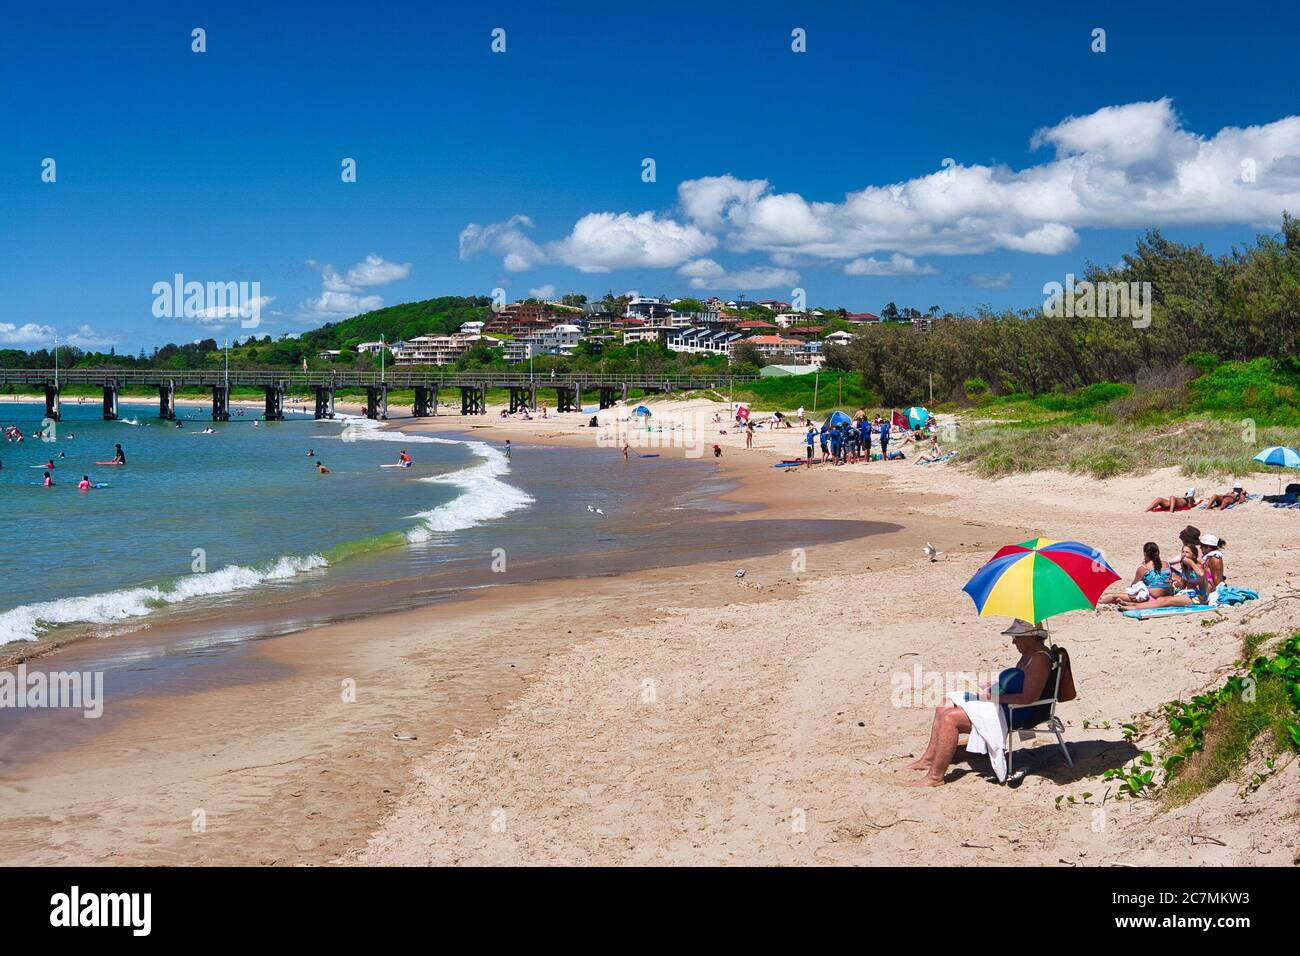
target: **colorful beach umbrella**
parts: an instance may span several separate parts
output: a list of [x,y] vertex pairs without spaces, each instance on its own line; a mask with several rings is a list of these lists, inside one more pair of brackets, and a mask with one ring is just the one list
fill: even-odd
[[1038,538],[1001,548],[970,580],[963,589],[974,601],[980,616],[992,615],[1012,617],[1035,623],[1066,611],[1094,609],[1105,588],[1120,578],[1096,549],[1079,542]]
[[908,420],[909,427],[914,430],[921,427],[930,419],[931,415],[928,409],[920,406],[914,406],[906,409],[904,413]]

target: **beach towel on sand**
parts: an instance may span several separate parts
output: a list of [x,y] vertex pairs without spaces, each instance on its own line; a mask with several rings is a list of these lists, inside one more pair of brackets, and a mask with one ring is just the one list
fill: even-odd
[[972,727],[965,749],[970,753],[987,753],[998,781],[1004,783],[1007,777],[1006,755],[1003,747],[1007,733],[1006,715],[1002,707],[990,701],[966,700],[966,692],[952,692],[947,697],[964,710],[971,722]]
[[1213,602],[1209,604],[1200,604],[1154,608],[1150,609],[1134,608],[1123,612],[1123,616],[1131,619],[1140,620],[1162,617],[1171,617],[1183,614],[1207,612],[1220,607],[1236,606],[1259,598],[1258,592],[1250,589],[1234,587],[1226,584],[1221,586],[1213,593]]

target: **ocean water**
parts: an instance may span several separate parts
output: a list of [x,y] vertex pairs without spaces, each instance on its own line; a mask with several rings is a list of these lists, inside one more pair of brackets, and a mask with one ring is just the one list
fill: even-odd
[[[37,439],[43,407],[32,403],[0,403],[0,425],[18,424],[27,438],[22,444],[0,440],[0,643],[35,640],[60,628],[137,623],[167,611],[208,609],[269,592],[323,585],[334,570],[351,567],[380,578],[393,570],[374,563],[375,556],[401,552],[409,569],[440,562],[453,534],[528,506],[533,498],[503,479],[510,469],[503,453],[485,443],[390,433],[365,420],[314,421],[309,415],[255,426],[252,411],[227,423],[211,423],[204,408],[180,408],[183,428],[157,419],[154,405],[123,404],[119,422],[103,422],[98,404],[66,403],[52,441]],[[411,469],[385,469],[404,447],[416,461]],[[101,466],[120,441],[128,459],[125,467]],[[42,464],[52,459],[54,488],[41,488]],[[108,487],[82,492],[76,487],[83,474]],[[315,460],[323,461],[332,474],[316,474]]]

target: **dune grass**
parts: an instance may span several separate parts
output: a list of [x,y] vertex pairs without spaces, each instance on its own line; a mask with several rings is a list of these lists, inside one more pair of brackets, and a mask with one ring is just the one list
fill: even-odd
[[[1170,724],[1174,733],[1175,753],[1185,755],[1170,768],[1161,796],[1167,806],[1183,805],[1225,781],[1241,778],[1254,750],[1263,750],[1267,770],[1257,775],[1254,785],[1275,768],[1277,755],[1300,750],[1300,634],[1283,643],[1272,658],[1255,657],[1249,671],[1249,681],[1234,677],[1219,691],[1169,706]],[[1243,648],[1251,655],[1272,638],[1270,634],[1248,636]]]

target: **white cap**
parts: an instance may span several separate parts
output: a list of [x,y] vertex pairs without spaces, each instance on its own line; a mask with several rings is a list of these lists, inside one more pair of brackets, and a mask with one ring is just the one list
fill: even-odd
[[1217,547],[1220,542],[1218,537],[1208,533],[1206,533],[1201,535],[1199,540],[1201,544],[1211,547]]
[[1197,490],[1193,487],[1188,489],[1185,493],[1185,497],[1194,498]]
[[1232,485],[1233,490],[1242,490],[1242,484],[1239,482],[1235,482],[1233,486]]

